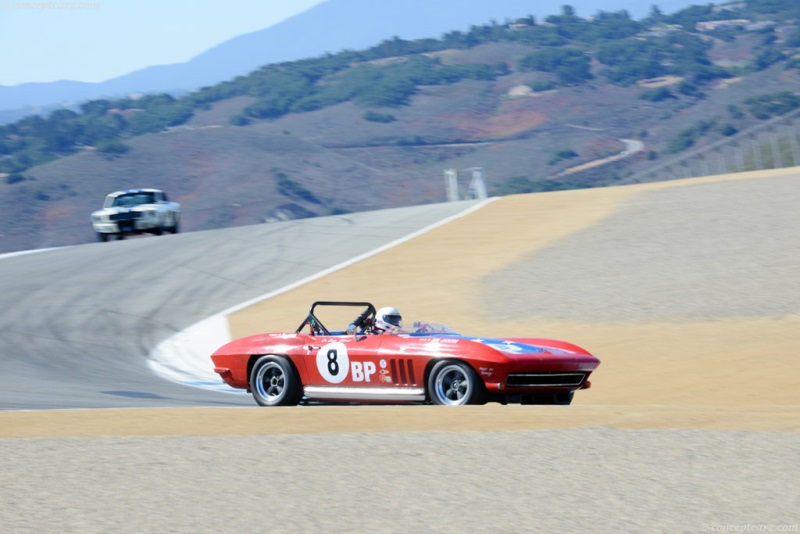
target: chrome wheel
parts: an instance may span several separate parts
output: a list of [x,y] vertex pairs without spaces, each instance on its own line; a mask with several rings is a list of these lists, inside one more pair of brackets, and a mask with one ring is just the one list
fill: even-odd
[[434,366],[429,379],[429,393],[432,403],[440,405],[454,405],[475,404],[480,402],[482,397],[482,390],[475,372],[470,366],[462,362],[452,361],[442,361]]
[[264,406],[290,405],[299,403],[299,382],[291,365],[285,358],[274,356],[263,356],[257,361],[252,370],[250,383],[253,396],[258,404]]

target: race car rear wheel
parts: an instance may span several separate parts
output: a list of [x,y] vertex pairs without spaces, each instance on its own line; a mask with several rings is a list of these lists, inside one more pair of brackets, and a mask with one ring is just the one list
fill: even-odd
[[452,360],[443,360],[434,366],[428,378],[428,393],[433,404],[440,405],[452,405],[481,404],[485,402],[485,392],[478,376],[472,367],[463,362]]
[[250,377],[250,385],[253,396],[257,403],[262,406],[278,406],[297,405],[302,396],[301,384],[296,371],[290,362],[284,357],[268,355],[259,358],[253,366]]

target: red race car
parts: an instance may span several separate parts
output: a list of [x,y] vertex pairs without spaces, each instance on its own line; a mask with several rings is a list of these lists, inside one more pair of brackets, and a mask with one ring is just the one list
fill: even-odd
[[[230,387],[248,390],[260,406],[296,405],[302,401],[376,403],[431,403],[439,405],[481,404],[488,402],[535,404],[570,404],[576,390],[590,387],[589,376],[601,362],[584,349],[562,341],[532,338],[512,338],[494,339],[463,336],[443,325],[415,322],[410,330],[403,330],[399,312],[393,308],[377,309],[369,302],[337,302],[321,301],[313,303],[307,316],[294,333],[269,333],[250,336],[227,343],[211,355],[217,373]],[[364,309],[343,331],[329,331],[319,317],[341,316],[344,309],[352,317],[352,307]]]

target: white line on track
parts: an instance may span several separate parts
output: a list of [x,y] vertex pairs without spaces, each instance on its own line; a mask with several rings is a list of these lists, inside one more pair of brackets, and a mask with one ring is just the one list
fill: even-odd
[[0,259],[3,259],[18,256],[36,253],[59,249],[63,247],[52,247],[50,248],[36,249],[0,254]]

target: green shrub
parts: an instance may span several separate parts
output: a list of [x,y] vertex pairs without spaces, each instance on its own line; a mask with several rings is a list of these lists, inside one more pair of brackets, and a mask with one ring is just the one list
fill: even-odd
[[687,149],[693,146],[697,140],[706,134],[709,130],[715,126],[715,121],[711,120],[707,121],[700,121],[693,126],[679,133],[677,137],[668,143],[667,150],[671,153],[676,153]]
[[701,98],[705,95],[699,90],[698,86],[690,82],[686,81],[681,81],[677,86],[677,90],[680,94]]
[[106,140],[104,141],[100,141],[96,146],[97,151],[105,155],[116,156],[124,154],[130,151],[129,146],[118,140]]
[[594,77],[591,73],[589,57],[581,50],[569,48],[551,48],[531,53],[521,58],[518,64],[520,70],[527,71],[532,70],[546,72],[552,72],[557,75],[559,82],[564,85],[579,85]]
[[328,211],[328,215],[332,216],[341,215],[352,213],[352,210],[346,209],[347,208],[335,207],[331,207]]
[[301,200],[320,205],[323,204],[314,194],[299,183],[291,179],[282,172],[278,171],[276,172],[278,192],[287,197],[297,200]]
[[538,80],[533,82],[528,85],[533,91],[538,92],[551,90],[556,87],[555,83],[549,80]]
[[363,119],[372,122],[385,123],[389,123],[393,122],[397,120],[393,115],[389,114],[372,111],[366,111],[362,116]]
[[744,113],[736,106],[731,104],[732,105],[728,105],[727,109],[729,113],[733,119],[741,119],[744,117]]
[[657,88],[653,88],[645,91],[639,95],[640,99],[652,102],[659,102],[671,98],[675,98],[669,89],[665,87],[659,87]]
[[762,95],[746,99],[744,102],[753,116],[759,119],[764,120],[776,115],[782,115],[800,107],[800,96],[794,94],[789,91],[782,91],[775,93]]
[[557,151],[551,158],[548,162],[549,165],[553,165],[561,161],[578,157],[578,154],[573,150],[569,148],[564,148]]
[[231,125],[238,126],[245,126],[251,123],[250,119],[245,115],[240,113],[230,117],[229,122]]
[[6,184],[13,184],[21,182],[26,180],[27,179],[24,175],[17,173],[12,173],[7,176],[6,176],[4,180]]

